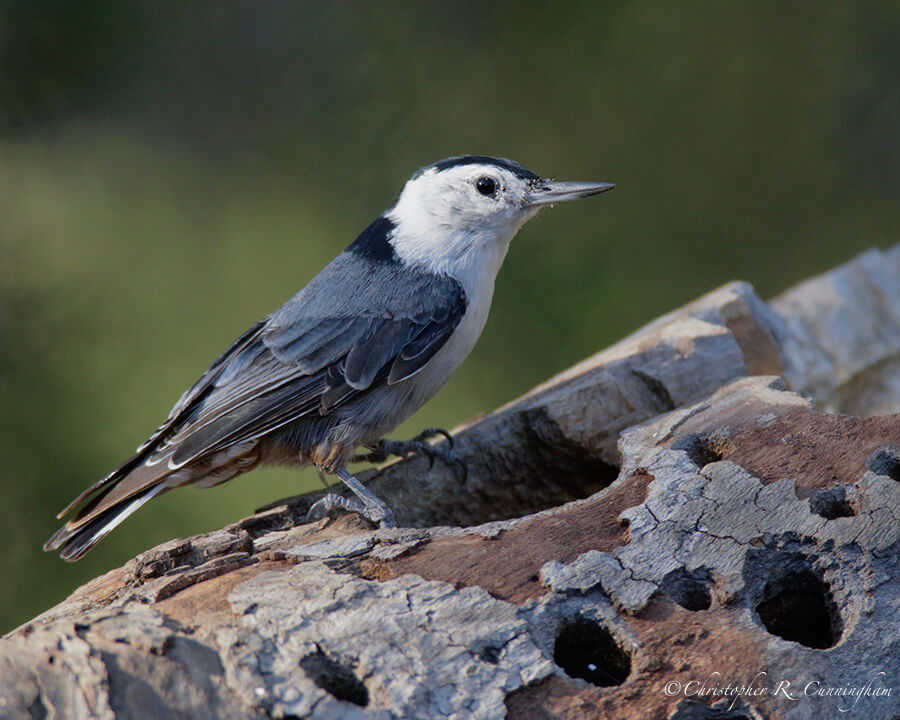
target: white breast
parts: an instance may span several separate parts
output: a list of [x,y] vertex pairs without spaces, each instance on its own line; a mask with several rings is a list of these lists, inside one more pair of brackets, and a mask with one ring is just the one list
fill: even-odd
[[483,330],[489,313],[493,287],[493,281],[489,287],[478,287],[478,294],[473,297],[467,289],[469,301],[466,312],[453,334],[444,346],[416,377],[411,378],[417,387],[417,394],[422,396],[420,404],[430,399],[458,368],[473,349]]

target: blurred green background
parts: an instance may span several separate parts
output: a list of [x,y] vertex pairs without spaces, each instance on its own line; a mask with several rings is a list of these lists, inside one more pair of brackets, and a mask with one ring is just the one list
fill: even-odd
[[655,317],[733,278],[747,279],[766,297],[871,247],[898,241],[900,184],[900,2],[518,2],[390,3],[33,1],[6,1],[0,10],[0,523],[0,633],[49,607],[85,581],[159,542],[223,526],[261,505],[319,483],[311,472],[261,471],[214,490],[179,490],[149,504],[76,566],[41,552],[40,545],[57,526],[54,515],[75,493],[124,459],[164,417],[179,395],[238,333],[285,301],[392,201],[414,169],[448,155],[470,152],[508,156],[560,179],[615,181],[619,189],[596,199],[547,211],[517,236],[498,283],[491,319],[474,354],[441,395],[395,434],[399,438],[432,424],[448,427],[502,403]]

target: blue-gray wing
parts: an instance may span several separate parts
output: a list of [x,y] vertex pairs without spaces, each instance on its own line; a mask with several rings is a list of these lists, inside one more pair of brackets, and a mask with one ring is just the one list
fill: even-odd
[[390,360],[391,367],[385,379],[390,383],[399,382],[421,369],[454,331],[466,309],[465,294],[460,284],[451,277],[403,267],[397,262],[368,262],[346,251],[270,318],[264,333],[265,344],[281,362],[295,364],[309,375],[340,361],[345,360],[342,375],[348,385],[359,390],[368,388]]
[[305,416],[322,416],[378,387],[400,382],[420,371],[445,344],[466,312],[466,296],[460,284],[448,276],[401,268],[386,240],[393,226],[382,219],[375,223],[283,307],[241,335],[176,403],[166,420],[130,459],[81,493],[59,516],[66,514],[90,498],[47,545],[55,548],[93,521],[131,498],[141,497],[175,470],[243,442],[252,440]]
[[236,444],[257,438],[304,416],[322,416],[380,386],[398,383],[420,371],[446,343],[467,310],[463,288],[451,277],[407,270],[401,273],[399,263],[368,262],[347,252],[341,254],[288,303],[245,333],[226,350],[174,406],[165,423],[138,449],[137,454],[86,490],[60,514],[65,514],[91,495],[97,494],[70,522],[82,526],[114,504],[139,495],[174,470]]
[[341,254],[299,293],[266,320],[249,341],[221,366],[214,381],[193,400],[181,399],[184,420],[175,423],[156,453],[174,448],[170,463],[180,466],[222,447],[254,438],[311,413],[324,415],[381,385],[399,383],[420,371],[448,340],[466,311],[466,296],[460,284],[448,276],[407,269],[394,262],[371,262],[347,252]]

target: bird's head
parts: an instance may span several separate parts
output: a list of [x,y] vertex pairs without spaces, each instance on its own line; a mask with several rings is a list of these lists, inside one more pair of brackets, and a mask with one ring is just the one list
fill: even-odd
[[392,243],[399,257],[452,273],[455,264],[496,257],[498,269],[511,239],[522,225],[543,207],[554,203],[591,196],[616,187],[609,183],[559,182],[544,178],[516,162],[507,159],[473,155],[448,158],[420,169],[408,180],[395,205],[386,214],[395,226]]

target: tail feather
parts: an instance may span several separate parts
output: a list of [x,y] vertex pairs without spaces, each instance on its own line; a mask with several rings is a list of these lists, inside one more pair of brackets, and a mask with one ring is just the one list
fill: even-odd
[[127,475],[143,459],[139,456],[134,456],[104,477],[85,489],[57,514],[57,518],[61,519],[68,514],[84,500],[92,494],[105,487],[110,483]]
[[116,527],[145,503],[168,488],[164,483],[159,483],[134,496],[129,497],[107,508],[88,523],[73,527],[70,523],[62,527],[47,540],[43,547],[46,552],[61,548],[60,557],[67,561],[74,562],[82,557]]
[[[84,490],[57,515],[60,519],[74,512],[74,516],[45,543],[44,550],[62,549],[60,556],[67,560],[78,560],[127,517],[152,498],[174,486],[203,479],[203,469],[214,471],[208,478],[212,484],[228,479],[230,470],[218,467],[214,461],[215,452],[224,448],[227,461],[236,459],[227,452],[247,438],[230,439],[223,447],[195,447],[195,456],[173,464],[172,458],[182,441],[191,437],[194,430],[216,420],[222,414],[252,400],[262,392],[254,381],[255,375],[248,371],[248,364],[263,353],[262,334],[268,322],[268,317],[255,325],[234,342],[178,401],[163,424],[140,446],[134,455],[117,468]],[[243,375],[234,388],[230,379],[218,400],[203,411],[209,396],[217,390],[217,380],[231,367],[231,362],[247,351],[248,356],[231,369]],[[281,369],[285,382],[293,375],[293,367],[281,366],[272,358],[270,364]],[[237,472],[247,469],[251,463],[235,460]],[[182,436],[169,444],[166,439],[173,434]],[[211,462],[208,467],[204,466],[204,455]]]

